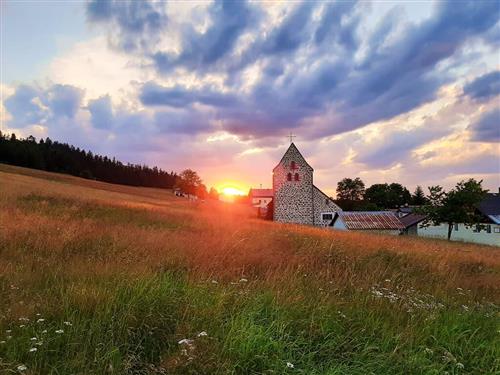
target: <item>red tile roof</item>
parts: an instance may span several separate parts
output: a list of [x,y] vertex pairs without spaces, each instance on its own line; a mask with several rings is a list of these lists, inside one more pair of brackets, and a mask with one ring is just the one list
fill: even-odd
[[250,189],[249,194],[250,197],[254,198],[273,197],[273,189]]
[[338,212],[339,217],[348,229],[353,230],[389,230],[404,229],[405,227],[403,224],[393,212],[385,211],[354,211],[350,212],[346,211]]

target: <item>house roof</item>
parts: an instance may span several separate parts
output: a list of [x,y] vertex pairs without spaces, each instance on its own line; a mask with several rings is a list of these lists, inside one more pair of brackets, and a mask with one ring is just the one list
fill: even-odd
[[495,223],[500,225],[500,193],[488,193],[483,200],[479,203],[478,208],[479,211]]
[[254,188],[250,189],[249,194],[252,198],[256,198],[273,197],[273,189],[252,189]]
[[388,211],[341,211],[336,214],[343,222],[348,229],[353,230],[377,230],[404,229],[405,227],[401,221],[398,218],[394,212]]
[[479,203],[478,208],[484,215],[500,215],[500,194],[494,193],[488,193],[483,200]]
[[408,228],[422,221],[426,218],[426,215],[420,214],[411,213],[409,214],[399,218],[399,221],[406,227],[404,228]]
[[280,165],[285,157],[291,150],[295,150],[303,160],[303,161],[307,167],[309,167],[312,171],[313,169],[300,152],[293,142],[292,142],[287,150],[283,155],[279,162],[273,169],[273,171]]
[[317,186],[313,185],[313,189],[317,190],[320,193],[328,200],[332,203],[333,203],[333,207],[334,206],[340,210],[342,209],[336,204],[334,200],[318,188]]

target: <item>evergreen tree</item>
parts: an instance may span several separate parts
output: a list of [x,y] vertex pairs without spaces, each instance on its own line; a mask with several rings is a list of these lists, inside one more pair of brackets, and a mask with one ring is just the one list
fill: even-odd
[[414,205],[420,206],[425,204],[427,201],[425,194],[421,186],[417,186],[413,194],[411,199],[411,203]]

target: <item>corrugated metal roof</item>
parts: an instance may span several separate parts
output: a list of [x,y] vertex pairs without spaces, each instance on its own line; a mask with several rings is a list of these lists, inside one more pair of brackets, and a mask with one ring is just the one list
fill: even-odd
[[273,189],[250,189],[249,195],[253,198],[274,197],[273,196]]
[[404,229],[405,227],[401,221],[398,218],[395,213],[388,211],[342,211],[338,213],[339,217],[344,223],[347,228],[351,230],[373,230]]

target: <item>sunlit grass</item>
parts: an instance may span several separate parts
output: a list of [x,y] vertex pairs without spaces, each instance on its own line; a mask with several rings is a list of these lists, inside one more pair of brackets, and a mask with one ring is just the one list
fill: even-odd
[[322,229],[284,225],[256,220],[247,207],[213,202],[190,202],[165,191],[118,186],[0,165],[0,373],[53,374],[282,374],[291,373],[314,374],[492,374],[500,371],[499,295],[500,261],[496,248],[431,240],[332,232]]

